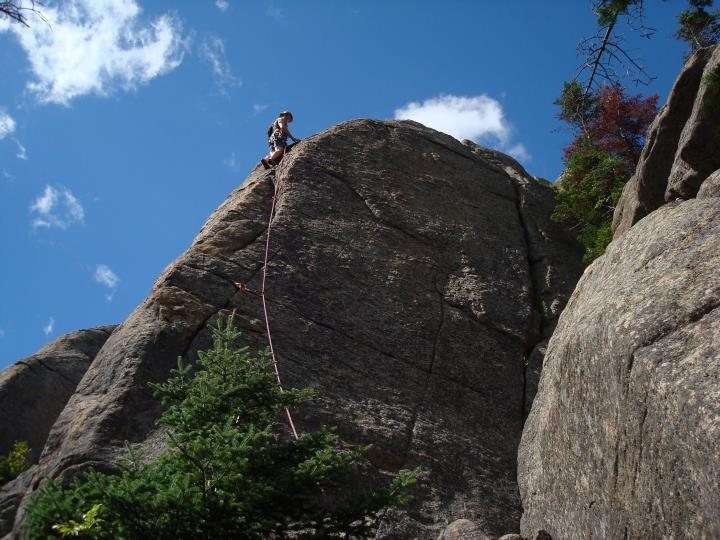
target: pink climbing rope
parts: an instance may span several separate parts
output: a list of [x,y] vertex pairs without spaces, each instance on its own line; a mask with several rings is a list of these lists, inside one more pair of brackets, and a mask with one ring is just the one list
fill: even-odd
[[[266,288],[267,269],[268,265],[271,230],[278,190],[278,183],[276,179],[274,183],[275,187],[272,199],[272,203],[268,221],[265,251],[262,276],[262,284],[259,293],[262,301],[267,337],[273,366],[280,391],[284,392],[272,340],[268,311],[265,292]],[[290,427],[293,435],[296,440],[299,438],[289,409],[286,407],[285,409]]]

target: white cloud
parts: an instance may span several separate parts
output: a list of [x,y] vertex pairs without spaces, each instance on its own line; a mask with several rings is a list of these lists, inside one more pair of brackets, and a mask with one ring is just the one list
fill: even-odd
[[268,104],[253,104],[253,111],[254,115],[257,115],[263,112],[268,108]]
[[68,105],[73,98],[88,94],[107,95],[118,89],[130,90],[174,69],[181,63],[185,46],[181,36],[181,25],[173,16],[165,15],[156,18],[143,26],[139,20],[141,10],[135,0],[67,0],[43,6],[42,13],[48,23],[37,21],[27,28],[17,24],[0,26],[0,31],[8,30],[14,33],[27,54],[35,79],[27,84],[28,89],[36,94],[41,102]]
[[2,171],[2,175],[7,181],[11,181],[14,180],[14,176],[5,169],[3,167]]
[[107,287],[109,290],[105,297],[108,302],[112,301],[114,294],[120,280],[118,276],[105,264],[98,264],[93,277],[95,281]]
[[43,327],[43,332],[45,336],[48,336],[53,333],[55,325],[55,319],[52,317],[50,317],[48,323],[44,326]]
[[[4,109],[0,107],[0,140],[5,138],[14,134],[16,130],[16,122]],[[17,138],[13,138],[17,146],[18,150],[16,154],[16,157],[23,160],[27,160],[27,153],[25,148]]]
[[5,330],[2,328],[0,328],[0,339],[4,337],[5,337]]
[[32,228],[57,228],[65,230],[72,224],[84,222],[84,210],[80,202],[72,193],[69,189],[62,187],[58,189],[46,184],[43,194],[37,197],[34,202],[30,205],[30,211],[34,216],[32,223]]
[[229,0],[216,0],[215,4],[217,8],[224,12],[229,8]]
[[527,162],[531,161],[532,157],[525,147],[522,143],[518,143],[509,148],[505,152],[512,157],[521,162]]
[[16,124],[15,120],[8,114],[0,108],[0,140],[14,133],[15,132]]
[[26,149],[19,140],[15,139],[15,142],[17,146],[17,150],[16,157],[19,159],[23,160],[27,160],[27,151]]
[[444,95],[426,100],[422,103],[412,102],[399,109],[395,110],[395,118],[414,120],[460,139],[469,139],[474,140],[491,137],[501,142],[507,142],[510,133],[510,129],[499,102],[483,94],[483,95],[469,97]]
[[218,88],[223,95],[227,94],[229,88],[242,86],[242,81],[233,75],[225,56],[225,45],[222,39],[216,36],[211,36],[201,44],[199,51],[202,58],[210,64],[214,80]]
[[394,111],[395,119],[414,120],[434,129],[451,135],[459,140],[468,139],[494,147],[509,153],[514,152],[521,159],[529,159],[529,154],[521,142],[511,146],[512,127],[505,117],[501,104],[485,94],[475,96],[442,95],[419,102],[412,102]]

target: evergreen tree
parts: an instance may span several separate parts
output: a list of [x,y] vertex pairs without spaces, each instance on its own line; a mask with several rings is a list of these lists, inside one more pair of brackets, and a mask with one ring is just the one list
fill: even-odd
[[559,117],[567,123],[575,133],[575,137],[565,149],[564,159],[566,167],[562,182],[556,188],[556,210],[552,217],[557,220],[573,222],[578,230],[578,238],[585,248],[584,262],[589,263],[602,254],[612,238],[611,223],[614,209],[623,187],[633,172],[643,146],[646,131],[657,110],[657,95],[646,97],[639,95],[627,96],[621,84],[606,85],[586,96],[578,82],[565,83],[561,96],[556,102],[560,107]]
[[696,50],[717,44],[720,40],[720,9],[709,13],[705,8],[711,8],[714,0],[688,0],[689,8],[681,13],[678,17],[678,22],[680,26],[675,35],[680,39],[686,41],[689,45],[692,53]]
[[27,525],[32,538],[41,538],[61,534],[101,538],[142,538],[165,539],[192,538],[293,538],[367,537],[372,534],[385,507],[407,503],[406,488],[414,482],[415,472],[402,471],[383,488],[358,492],[353,486],[366,449],[340,450],[334,430],[326,429],[301,435],[297,440],[287,435],[280,421],[284,408],[298,405],[312,395],[309,390],[281,389],[276,384],[267,352],[257,355],[236,346],[238,335],[230,318],[215,327],[212,350],[200,353],[196,374],[180,360],[167,383],[153,385],[165,408],[159,422],[167,431],[167,452],[149,464],[130,450],[115,476],[93,471],[63,488],[57,481],[45,481],[29,507]]
[[657,112],[657,96],[627,96],[618,74],[625,73],[637,82],[647,83],[652,80],[638,60],[623,47],[622,34],[618,33],[624,19],[629,28],[649,37],[654,31],[643,24],[644,0],[594,0],[593,7],[597,20],[596,34],[580,41],[578,49],[583,60],[574,79],[564,83],[561,95],[555,103],[560,107],[559,118],[567,123],[574,135],[573,140],[564,150],[565,169],[560,184],[556,186],[556,210],[553,215],[555,220],[571,222],[578,231],[578,238],[585,247],[584,262],[589,263],[602,254],[612,238],[611,223],[615,206],[625,183],[633,173],[644,143],[646,130]]

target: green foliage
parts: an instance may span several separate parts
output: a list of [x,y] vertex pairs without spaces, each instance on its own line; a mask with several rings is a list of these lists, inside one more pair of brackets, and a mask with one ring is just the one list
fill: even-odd
[[593,95],[587,95],[581,85],[577,80],[564,82],[562,91],[560,97],[553,103],[561,108],[558,117],[567,122],[572,128],[581,132],[583,136],[589,137],[588,119],[592,112],[594,105]]
[[288,389],[281,391],[275,381],[267,353],[256,355],[236,346],[238,336],[231,319],[219,322],[215,330],[212,350],[200,353],[196,374],[180,360],[167,382],[152,386],[166,408],[159,423],[167,429],[167,452],[149,464],[138,453],[128,450],[126,458],[118,464],[119,475],[108,475],[93,470],[64,487],[55,481],[45,481],[30,505],[26,524],[32,538],[48,537],[57,523],[83,523],[87,520],[78,513],[101,504],[92,524],[82,531],[93,538],[283,538],[292,533],[296,538],[365,537],[374,534],[380,514],[387,507],[408,502],[407,488],[415,482],[417,471],[402,471],[385,487],[361,491],[351,488],[361,470],[366,449],[338,450],[338,437],[331,428],[304,434],[296,440],[285,435],[282,423],[284,408],[301,403],[313,393],[307,390]]
[[28,458],[30,450],[27,441],[16,441],[12,448],[6,456],[0,456],[0,485],[8,482],[30,467],[30,463]]
[[541,320],[541,324],[544,324],[548,320],[550,313],[546,300],[539,295],[537,295],[535,301],[536,299],[536,308],[540,316]]
[[622,14],[627,12],[629,7],[636,4],[641,3],[641,0],[601,0],[595,9],[598,20],[598,25],[602,27],[614,24],[618,17]]
[[587,225],[585,229],[579,236],[580,242],[585,246],[586,250],[583,257],[583,262],[588,264],[603,254],[613,238],[611,222],[611,217],[598,225]]
[[68,523],[55,525],[51,528],[58,533],[62,539],[69,536],[86,537],[91,536],[92,532],[98,530],[102,521],[98,516],[102,506],[101,504],[95,504],[88,512],[84,514],[82,522],[77,522],[69,519]]
[[621,194],[625,179],[620,172],[620,161],[612,157],[606,152],[588,145],[578,149],[569,158],[564,180],[556,190],[556,210],[552,216],[554,220],[575,222],[580,230],[578,238],[586,249],[583,259],[584,263],[589,263],[603,253],[605,248],[612,239],[611,223],[614,207]]
[[720,92],[720,68],[716,68],[715,70],[705,75],[702,82],[709,87],[712,91],[716,92]]
[[[720,116],[720,67],[714,69],[715,70],[708,73],[703,77],[702,82],[707,88],[707,105],[710,116],[715,117]],[[716,124],[713,129],[713,135],[716,143],[720,145],[720,124]]]
[[688,43],[692,53],[696,50],[717,44],[720,40],[720,9],[709,13],[706,9],[712,6],[714,0],[688,0],[689,8],[681,12],[677,19],[679,24],[679,28],[676,33],[676,37]]

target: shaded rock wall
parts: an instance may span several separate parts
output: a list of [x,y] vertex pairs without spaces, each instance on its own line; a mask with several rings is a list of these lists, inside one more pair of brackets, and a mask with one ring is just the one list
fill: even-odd
[[535,395],[549,338],[553,333],[559,317],[584,268],[582,261],[583,250],[570,230],[550,218],[555,208],[554,195],[549,182],[535,179],[514,159],[498,151],[482,147],[467,140],[462,142],[470,147],[474,153],[502,170],[515,181],[518,201],[518,210],[525,232],[529,266],[532,280],[536,320],[537,337],[533,336],[534,346],[528,349],[525,359],[525,396],[524,417],[528,414]]
[[73,332],[60,337],[46,345],[36,353],[19,361],[0,372],[0,454],[6,454],[12,447],[15,441],[27,441],[30,447],[30,461],[36,462],[44,445],[50,429],[93,360],[115,327],[109,326]]
[[[369,458],[380,472],[419,465],[424,469],[413,508],[391,515],[379,537],[434,538],[455,516],[471,519],[485,530],[496,534],[516,529],[520,514],[514,458],[526,407],[526,361],[549,326],[538,311],[539,298],[559,312],[579,272],[581,248],[547,220],[552,210],[550,189],[525,174],[513,175],[456,140],[415,123],[359,120],[339,125],[298,144],[275,172],[254,171],[209,219],[189,249],[160,275],[151,293],[107,342],[53,427],[37,468],[14,484],[14,493],[32,489],[43,475],[71,474],[89,465],[107,467],[118,457],[125,439],[140,444],[152,454],[158,448],[155,421],[160,410],[146,383],[164,380],[180,354],[191,359],[211,341],[208,327],[218,315],[235,310],[249,345],[265,345],[259,298],[236,290],[235,280],[258,289],[274,181],[280,185],[273,225],[267,292],[275,346],[285,384],[317,387],[319,398],[295,414],[301,431],[325,424],[337,425],[344,441],[374,445]],[[551,249],[547,236],[557,236],[568,249]]]
[[[703,182],[712,173],[720,168],[720,82],[720,46],[696,52],[688,61],[676,81],[665,105],[651,125],[635,174],[625,186],[613,218],[614,237],[618,238],[640,219],[669,201],[694,198]],[[712,82],[714,76],[718,82]]]

